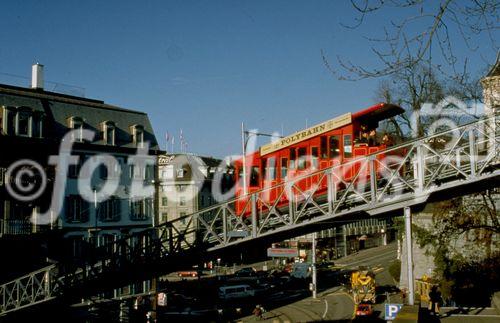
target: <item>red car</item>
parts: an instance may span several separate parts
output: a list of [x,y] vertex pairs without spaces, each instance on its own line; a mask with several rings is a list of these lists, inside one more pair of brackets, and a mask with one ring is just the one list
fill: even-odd
[[372,305],[368,304],[359,304],[356,309],[356,316],[363,317],[365,317],[373,315],[373,310]]

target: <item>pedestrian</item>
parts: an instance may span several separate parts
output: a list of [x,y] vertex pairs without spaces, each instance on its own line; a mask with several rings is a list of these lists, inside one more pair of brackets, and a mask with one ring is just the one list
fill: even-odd
[[438,290],[437,286],[432,286],[431,290],[429,293],[429,306],[430,314],[439,316],[439,312],[440,312],[439,308],[439,304],[441,300],[441,294]]
[[263,311],[263,310],[260,305],[256,305],[256,306],[253,311],[253,314],[258,318],[256,319],[260,320],[262,319]]

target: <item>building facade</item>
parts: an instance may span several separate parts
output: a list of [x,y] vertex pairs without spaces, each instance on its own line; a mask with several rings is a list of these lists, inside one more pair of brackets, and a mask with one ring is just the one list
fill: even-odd
[[[157,142],[147,115],[143,112],[125,109],[107,104],[102,101],[66,95],[43,90],[43,67],[35,64],[32,88],[26,88],[0,84],[0,147],[4,150],[0,159],[0,237],[29,234],[50,229],[59,229],[68,241],[65,245],[77,256],[83,242],[91,240],[98,246],[126,234],[152,226],[154,211],[154,195],[150,193],[135,196],[132,188],[133,182],[149,188],[140,192],[153,192],[156,156],[159,152]],[[60,148],[69,141],[73,142],[70,154],[75,164],[65,166],[61,161]],[[32,219],[33,214],[50,212],[50,223],[37,223],[37,217]],[[27,187],[35,190],[42,187],[40,195],[28,197]],[[116,188],[109,191],[106,198],[102,193],[109,188],[106,183],[114,183]],[[86,183],[87,194],[82,197],[82,183]],[[61,207],[57,207],[53,197],[61,198]],[[49,160],[51,156],[60,161],[57,165]],[[137,154],[139,149],[143,149],[141,158]],[[58,175],[62,176],[62,182],[57,183]],[[65,136],[69,131],[73,131],[71,137]],[[92,137],[85,137],[89,130]],[[67,170],[67,176],[62,175]]]
[[[225,166],[222,165],[220,160],[209,157],[198,156],[191,154],[170,154],[158,156],[158,168],[159,190],[158,194],[159,206],[159,224],[169,221],[175,221],[176,229],[183,230],[187,229],[189,233],[187,240],[191,242],[195,240],[195,232],[199,224],[193,222],[189,223],[189,219],[188,215],[208,207],[217,203],[212,192],[212,185],[216,171],[225,171]],[[202,215],[207,218],[211,216],[210,211]],[[226,186],[225,182],[221,184],[221,189],[225,190]]]

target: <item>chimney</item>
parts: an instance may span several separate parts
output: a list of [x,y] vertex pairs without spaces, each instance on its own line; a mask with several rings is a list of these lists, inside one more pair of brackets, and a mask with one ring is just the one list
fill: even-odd
[[32,65],[32,75],[31,88],[34,89],[43,89],[44,86],[43,69],[44,66],[38,63]]

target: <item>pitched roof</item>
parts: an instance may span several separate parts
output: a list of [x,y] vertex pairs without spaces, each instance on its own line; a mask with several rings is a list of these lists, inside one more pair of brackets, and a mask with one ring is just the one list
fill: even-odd
[[[144,141],[150,141],[150,149],[158,149],[158,144],[148,117],[146,113],[140,111],[130,110],[107,104],[103,101],[72,96],[42,90],[25,88],[0,84],[0,106],[11,107],[27,107],[34,111],[43,112],[51,124],[51,132],[53,136],[61,138],[68,130],[69,125],[68,120],[72,117],[78,117],[82,118],[87,128],[91,130],[100,131],[102,123],[106,121],[113,121],[115,125],[115,140],[116,146],[134,148],[135,146],[132,142],[131,126],[140,125],[144,126]],[[96,140],[94,144],[104,144],[103,140]]]
[[500,74],[500,50],[497,55],[497,58],[495,63],[491,68],[485,77],[499,76]]

